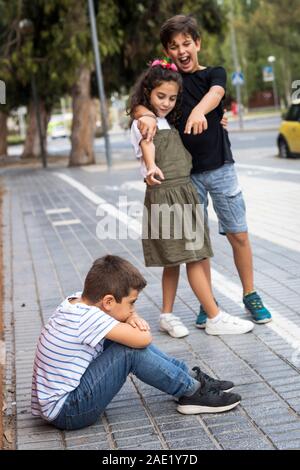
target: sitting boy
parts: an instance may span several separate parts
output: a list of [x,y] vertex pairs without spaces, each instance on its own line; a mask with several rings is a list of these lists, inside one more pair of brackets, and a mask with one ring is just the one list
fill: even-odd
[[135,311],[134,304],[141,290],[146,286],[146,282],[140,273],[131,263],[117,256],[108,255],[95,261],[86,277],[83,292],[79,292],[65,299],[57,308],[40,334],[37,347],[34,365],[32,395],[32,414],[43,418],[59,429],[74,430],[93,424],[125,383],[127,376],[131,373],[144,382],[178,398],[177,410],[184,414],[227,411],[237,406],[241,399],[240,395],[228,392],[233,386],[232,382],[216,380],[205,374],[196,366],[191,372],[185,363],[167,355],[153,345],[149,325]]

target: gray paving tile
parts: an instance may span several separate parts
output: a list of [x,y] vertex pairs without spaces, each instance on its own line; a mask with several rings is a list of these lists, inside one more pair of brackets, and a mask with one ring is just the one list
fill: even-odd
[[[5,290],[10,297],[14,288],[14,323],[7,319],[7,331],[11,333],[11,326],[15,326],[16,357],[12,346],[7,358],[16,360],[17,432],[17,446],[21,449],[64,449],[102,449],[107,450],[115,446],[120,449],[216,449],[243,449],[300,448],[299,430],[300,408],[300,375],[288,362],[293,351],[274,331],[264,326],[255,327],[254,334],[219,338],[210,337],[192,326],[199,307],[197,300],[190,290],[183,269],[174,310],[190,328],[190,335],[184,340],[176,340],[158,331],[158,318],[161,299],[161,268],[144,269],[141,247],[136,241],[97,240],[95,206],[74,190],[70,190],[50,173],[20,171],[17,179],[12,171],[7,178],[12,200],[13,230],[11,243],[8,223],[4,226],[5,250],[4,255],[5,271]],[[217,377],[234,379],[237,391],[243,398],[241,406],[229,413],[197,416],[183,416],[178,414],[174,400],[134,379],[138,392],[129,380],[105,413],[106,428],[99,420],[95,425],[85,429],[62,434],[41,420],[30,416],[31,371],[35,345],[42,323],[46,321],[61,298],[79,288],[92,259],[109,251],[124,256],[140,268],[150,283],[140,299],[138,308],[151,323],[156,343],[165,351],[186,360],[189,365],[199,364],[202,368]],[[256,269],[256,281],[259,289],[270,306],[300,326],[298,285],[300,254],[258,237],[253,237]],[[233,282],[239,283],[229,245],[222,237],[215,236],[216,224],[212,222],[212,234],[216,255],[213,261],[214,268]],[[114,204],[119,194],[107,191],[107,174],[90,174],[78,169],[62,170],[101,192],[102,196]],[[72,209],[72,216],[82,219],[82,226],[54,228],[45,213],[46,208],[67,206]],[[216,294],[222,306],[232,313],[245,318],[240,306],[216,287]],[[139,177],[130,170],[114,174],[115,184],[121,184],[125,180]],[[5,318],[9,318],[12,307],[11,302],[4,300]],[[6,383],[11,384],[13,376],[13,367],[6,371]],[[9,283],[11,254],[13,263],[13,287]],[[9,218],[11,208],[4,202],[4,217]],[[135,192],[133,197],[142,199],[143,195]]]

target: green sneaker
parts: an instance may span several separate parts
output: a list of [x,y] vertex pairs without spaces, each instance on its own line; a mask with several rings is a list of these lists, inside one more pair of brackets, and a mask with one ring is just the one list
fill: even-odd
[[[202,305],[200,305],[200,308],[198,316],[197,316],[195,324],[196,328],[203,329],[205,329],[206,325],[207,315]],[[217,305],[218,306],[219,306],[218,302],[214,299]]]
[[259,324],[263,324],[271,321],[272,319],[271,313],[268,310],[264,305],[260,296],[259,296],[256,291],[250,293],[243,297],[243,302],[247,311],[251,314],[254,322]]
[[200,305],[200,310],[198,316],[197,316],[195,324],[196,328],[203,329],[205,329],[206,325],[207,315],[202,305]]

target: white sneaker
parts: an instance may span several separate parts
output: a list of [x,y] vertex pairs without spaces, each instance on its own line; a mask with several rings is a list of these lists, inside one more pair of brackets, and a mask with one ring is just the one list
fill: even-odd
[[166,332],[171,336],[175,338],[180,338],[188,335],[189,331],[184,325],[181,321],[180,318],[172,314],[166,314],[162,316],[161,315],[159,324],[160,328],[160,331],[162,331]]
[[214,322],[207,318],[205,330],[207,334],[212,335],[238,334],[243,334],[251,331],[254,327],[254,323],[250,322],[251,321],[241,319],[237,317],[230,315],[224,311],[220,311],[220,317],[218,321]]

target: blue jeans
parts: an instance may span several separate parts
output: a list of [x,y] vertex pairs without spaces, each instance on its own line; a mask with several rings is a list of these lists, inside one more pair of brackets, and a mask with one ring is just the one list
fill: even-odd
[[187,364],[165,354],[152,344],[144,349],[135,349],[106,340],[104,352],[91,362],[81,379],[79,386],[69,394],[59,414],[51,423],[59,429],[72,430],[81,428],[95,423],[99,416],[124,384],[130,372],[142,381],[168,394],[178,397],[185,395],[191,395],[199,388],[199,383],[189,375]]
[[234,164],[230,163],[226,163],[221,167],[215,170],[206,171],[199,173],[195,173],[191,174],[192,181],[197,191],[200,201],[204,205],[205,221],[208,222],[207,208],[208,204],[208,191],[211,197],[214,209],[217,215],[219,223],[219,234],[248,232],[246,217],[246,209],[241,188],[239,186],[238,180]]

